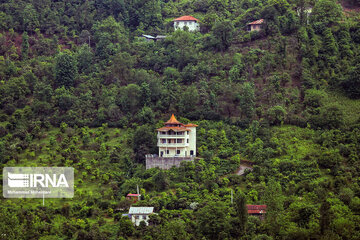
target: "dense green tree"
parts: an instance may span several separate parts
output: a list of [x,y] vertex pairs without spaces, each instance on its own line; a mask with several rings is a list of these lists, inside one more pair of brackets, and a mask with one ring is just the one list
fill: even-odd
[[323,106],[327,101],[328,99],[327,93],[321,90],[313,89],[309,89],[305,91],[304,104],[309,107],[316,108]]
[[161,230],[160,238],[166,240],[178,240],[183,239],[185,240],[190,239],[190,235],[191,236],[186,230],[186,223],[182,220],[174,220],[170,221],[165,224],[164,225]]
[[284,121],[287,113],[286,114],[286,110],[281,106],[274,106],[269,109],[267,114],[270,124],[274,125],[278,125],[283,124]]
[[344,123],[344,114],[341,108],[338,104],[329,104],[319,109],[319,110],[318,114],[312,115],[310,118],[310,122],[315,126],[321,128],[328,128],[328,129],[341,127]]
[[249,120],[253,118],[255,110],[255,94],[254,87],[251,83],[247,82],[242,85],[242,86],[240,98],[240,108],[242,115],[249,119]]
[[156,140],[156,136],[152,130],[151,132],[151,127],[147,125],[144,125],[137,128],[134,133],[133,140],[133,148],[135,155],[136,161],[139,162],[143,163],[145,159],[145,155],[148,154],[153,153],[155,152]]
[[62,110],[65,111],[69,110],[72,106],[74,104],[75,98],[68,89],[67,90],[64,86],[62,87],[57,89],[56,88],[54,97],[55,105],[58,107]]
[[238,227],[241,234],[242,235],[246,232],[247,220],[248,216],[246,202],[246,197],[244,193],[240,190],[238,189],[237,193],[235,195],[234,202],[234,206],[236,214],[237,219],[238,217],[239,223],[240,225],[236,227]]
[[330,57],[331,56],[336,56],[338,52],[338,48],[337,43],[330,29],[328,28],[326,28],[323,33],[323,45],[322,52],[326,55]]
[[116,102],[121,108],[121,110],[125,113],[130,114],[134,114],[139,110],[141,98],[141,89],[138,85],[134,84],[129,84],[128,86],[124,87],[121,88],[117,97]]
[[153,179],[154,185],[157,191],[162,191],[166,190],[169,186],[169,181],[167,176],[165,172],[161,170],[158,173],[153,176]]
[[280,224],[278,224],[278,220],[281,216],[281,212],[284,208],[283,203],[282,189],[280,183],[275,181],[272,177],[267,184],[267,188],[265,189],[264,198],[265,202],[267,206],[266,217],[266,222],[268,226],[270,231],[275,235],[277,235],[279,230],[280,230]]
[[155,120],[155,115],[153,111],[150,107],[144,106],[138,113],[138,114],[137,118],[140,123],[147,124],[153,124]]
[[39,27],[40,24],[38,20],[38,14],[36,10],[34,8],[32,4],[27,4],[24,9],[22,13],[22,18],[23,30],[26,31],[31,32],[35,32],[35,29]]
[[22,45],[21,49],[22,55],[22,59],[26,60],[28,58],[29,44],[28,40],[28,36],[27,32],[24,32],[22,36]]
[[133,223],[132,223],[128,217],[122,217],[119,222],[119,230],[117,234],[118,236],[127,237],[131,237],[134,233],[135,231]]
[[216,22],[212,29],[213,35],[211,40],[213,45],[216,50],[220,51],[224,51],[228,49],[230,47],[233,35],[234,28],[231,22],[229,21],[223,21],[221,22]]
[[22,238],[20,233],[22,228],[21,227],[20,222],[16,214],[15,214],[10,210],[5,208],[1,208],[0,213],[0,230],[2,233],[4,237],[14,239],[20,239]]
[[227,206],[222,202],[210,202],[209,204],[197,211],[196,215],[197,219],[197,231],[201,234],[208,239],[223,239],[228,237],[228,231],[230,227],[229,223]]
[[74,86],[76,75],[77,77],[77,62],[74,56],[69,53],[65,52],[59,54],[56,58],[55,73],[56,86],[59,87],[63,86],[67,87],[71,87]]
[[336,2],[337,1],[331,0],[321,0],[316,2],[311,14],[310,18],[310,22],[314,28],[317,32],[321,32],[331,25],[339,21],[343,15],[341,5]]
[[182,92],[179,103],[179,111],[183,116],[190,117],[195,117],[196,115],[195,110],[196,112],[198,101],[199,103],[199,95],[197,90],[195,86],[191,86],[186,89],[186,90]]
[[91,48],[86,44],[83,44],[78,51],[76,55],[77,66],[79,71],[79,73],[87,73],[92,65],[94,58]]
[[360,63],[359,63],[352,67],[348,76],[344,82],[342,84],[344,88],[348,95],[352,98],[360,98]]

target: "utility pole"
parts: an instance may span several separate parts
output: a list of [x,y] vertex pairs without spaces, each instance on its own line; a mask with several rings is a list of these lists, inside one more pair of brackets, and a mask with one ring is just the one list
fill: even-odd
[[138,202],[140,200],[139,187],[137,184],[137,190],[138,198]]

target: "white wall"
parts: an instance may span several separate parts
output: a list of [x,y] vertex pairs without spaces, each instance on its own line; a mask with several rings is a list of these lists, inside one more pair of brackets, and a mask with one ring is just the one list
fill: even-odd
[[[185,151],[187,151],[187,156],[189,156],[190,152],[186,149],[188,148],[182,147],[178,147],[177,149],[173,147],[168,147],[167,150],[169,150],[169,154],[166,153],[166,148],[164,147],[159,147],[159,157],[161,157],[161,151],[163,151],[163,157],[174,157],[176,155],[180,157],[185,157]],[[176,150],[180,150],[180,154],[176,154]]]
[[189,28],[189,31],[199,31],[200,29],[199,23],[198,23],[195,21],[174,21],[174,28],[175,30],[179,29],[183,29],[185,25],[186,26]]
[[[173,139],[171,143],[172,146],[166,146],[168,147],[162,146],[160,148],[159,144],[161,144],[160,139],[166,139],[167,145],[168,143],[168,139],[166,138],[161,138],[161,135],[158,134],[157,139],[158,139],[158,143],[159,151],[158,156],[161,157],[161,152],[163,152],[162,158],[163,157],[173,157],[176,155],[180,157],[190,157],[190,151],[193,150],[193,156],[196,156],[196,127],[186,127],[186,128],[190,129],[189,134],[189,136],[186,135],[185,138],[180,138],[184,141],[182,143],[178,143],[178,145],[183,145],[181,146],[175,147],[176,143],[173,143]],[[180,150],[180,154],[176,154],[176,150]],[[166,150],[169,150],[169,153],[167,154]],[[189,139],[189,143],[187,143],[187,139]],[[184,147],[185,143],[187,145]],[[184,133],[187,134],[187,132]]]
[[193,150],[194,154],[192,155],[196,156],[196,127],[186,127],[188,128],[192,131],[189,132],[190,137],[189,135],[189,145],[188,149],[189,149],[187,154],[188,154],[189,157],[190,155],[190,151]]
[[[139,226],[141,221],[144,221],[147,226],[149,225],[148,221],[149,219],[149,215],[132,215],[131,217],[131,221],[137,226]],[[138,218],[137,220],[135,216],[138,216]]]

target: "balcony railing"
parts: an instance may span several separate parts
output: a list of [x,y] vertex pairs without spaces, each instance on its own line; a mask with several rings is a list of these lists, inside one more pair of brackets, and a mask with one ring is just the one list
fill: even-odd
[[175,135],[161,134],[156,135],[159,137],[157,138],[167,138],[165,139],[171,138],[175,139],[182,138],[189,138],[189,135]]
[[189,143],[161,143],[159,141],[157,146],[160,147],[185,147],[189,146]]

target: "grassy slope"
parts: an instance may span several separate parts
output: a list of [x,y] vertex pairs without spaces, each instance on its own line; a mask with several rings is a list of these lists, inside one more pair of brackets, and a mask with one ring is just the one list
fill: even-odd
[[346,125],[354,123],[360,119],[360,99],[354,100],[350,99],[340,92],[339,92],[332,91],[328,93],[329,101],[329,102],[333,103],[337,103],[344,114],[344,120]]
[[[60,161],[59,154],[56,153],[56,147],[60,145],[60,142],[57,142],[54,147],[48,149],[51,138],[55,138],[60,132],[58,128],[52,128],[43,135],[44,137],[40,139],[36,139],[32,140],[31,145],[38,146],[42,146],[42,151],[35,151],[35,156],[30,156],[32,151],[28,148],[19,154],[19,162],[17,163],[13,160],[9,161],[5,166],[34,166],[38,167],[43,166],[63,166]],[[75,194],[73,199],[45,199],[45,205],[54,207],[55,208],[60,208],[67,204],[73,206],[82,203],[91,197],[106,198],[103,193],[110,187],[106,184],[99,184],[97,179],[90,179],[91,174],[86,175],[89,177],[83,177],[82,173],[87,171],[82,167],[78,166],[74,166],[75,170]],[[27,209],[36,208],[43,205],[43,199],[1,199],[1,206],[20,205]],[[104,142],[106,146],[112,147],[120,145],[121,136],[124,131],[117,129],[109,129],[111,128],[105,130],[105,134],[109,136],[108,140]],[[90,165],[91,169],[95,169],[99,166],[91,166],[91,161],[94,157],[93,150],[86,149],[88,150],[80,150],[82,155]],[[51,155],[56,155],[55,159],[51,160]],[[80,149],[81,142],[77,145]],[[91,131],[96,131],[96,129],[91,129]],[[90,143],[94,141],[92,137]]]

